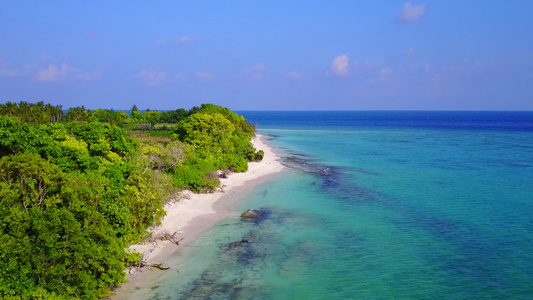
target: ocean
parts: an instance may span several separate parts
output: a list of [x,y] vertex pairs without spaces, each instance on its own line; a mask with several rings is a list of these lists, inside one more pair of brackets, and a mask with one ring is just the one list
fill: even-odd
[[179,269],[161,277],[143,299],[529,299],[533,299],[533,112],[327,112],[240,112],[283,153],[283,162],[290,170],[251,190],[235,209],[240,211],[252,208],[262,211],[262,218],[246,222],[236,217],[223,220],[198,239],[179,250]]

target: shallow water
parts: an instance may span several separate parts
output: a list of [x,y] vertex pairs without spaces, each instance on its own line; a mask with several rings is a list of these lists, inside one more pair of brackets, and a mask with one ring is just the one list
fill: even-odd
[[[270,136],[272,144],[282,148],[288,157],[284,161],[292,170],[265,184],[258,186],[236,209],[240,211],[255,207],[264,213],[264,218],[254,221],[245,221],[238,218],[225,219],[199,239],[180,250],[178,272],[168,272],[141,298],[146,299],[336,299],[531,299],[533,292],[533,139],[532,113],[492,115],[488,119],[478,115],[439,115],[447,125],[418,115],[391,120],[391,115],[366,117],[363,125],[354,114],[349,121],[334,123],[335,115],[331,112],[319,118],[306,117],[293,112],[286,115],[264,112],[244,114],[252,123],[259,122],[259,133]],[[297,125],[291,126],[291,118],[299,120]]]

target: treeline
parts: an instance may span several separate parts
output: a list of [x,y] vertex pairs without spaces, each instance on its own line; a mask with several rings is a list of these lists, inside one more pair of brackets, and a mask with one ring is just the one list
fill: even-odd
[[117,111],[112,109],[98,109],[92,110],[88,109],[83,106],[70,108],[65,113],[61,105],[55,106],[43,102],[31,103],[22,101],[18,103],[8,102],[0,105],[0,115],[12,117],[15,117],[26,123],[35,124],[43,124],[55,122],[70,122],[74,121],[85,122],[98,122],[109,123],[113,125],[124,126],[132,124],[149,124],[153,125],[157,123],[177,123],[191,115],[200,111],[201,107],[194,107],[188,110],[182,108],[174,110],[162,112],[148,109],[142,113],[134,104],[131,109],[131,115],[122,110]]
[[[128,135],[125,130],[109,122],[93,119],[69,121],[66,115],[51,121],[53,106],[37,104],[33,110],[31,118],[21,117],[22,112],[13,107],[5,113],[3,104],[0,122],[0,297],[7,299],[96,299],[106,296],[110,290],[125,281],[124,268],[139,260],[139,253],[129,253],[124,249],[146,236],[146,229],[153,224],[158,224],[165,213],[164,202],[181,189],[191,189],[195,191],[212,190],[220,184],[214,170],[246,171],[248,161],[262,159],[262,151],[256,152],[250,141],[255,129],[242,117],[226,108],[206,103],[185,113],[173,128],[170,143],[141,143]],[[35,122],[39,111],[50,119],[46,123]]]
[[50,104],[46,104],[42,101],[37,103],[30,103],[23,101],[16,103],[7,101],[5,104],[0,104],[0,115],[12,117],[16,117],[22,121],[26,123],[37,124],[43,124],[51,122],[56,122],[61,121],[63,114],[62,105],[54,106]]

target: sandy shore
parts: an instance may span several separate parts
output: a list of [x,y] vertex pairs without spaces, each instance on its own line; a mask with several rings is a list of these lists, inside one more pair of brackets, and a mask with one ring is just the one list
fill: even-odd
[[[285,167],[279,162],[278,157],[271,147],[266,143],[264,136],[258,135],[251,140],[255,149],[264,151],[264,159],[260,162],[249,162],[248,172],[228,174],[228,178],[220,179],[222,185],[215,193],[203,194],[196,194],[189,192],[181,193],[182,199],[174,203],[170,203],[165,206],[166,214],[162,221],[161,226],[152,229],[153,235],[158,235],[166,233],[171,234],[178,232],[176,238],[182,246],[192,241],[200,234],[216,224],[220,220],[240,213],[230,209],[242,198],[245,191],[267,179],[272,175],[281,172]],[[164,262],[172,253],[179,246],[169,241],[158,241],[158,242],[133,245],[129,248],[144,255],[144,260],[151,264]],[[133,279],[131,273],[128,279]],[[133,269],[128,272],[133,273]]]

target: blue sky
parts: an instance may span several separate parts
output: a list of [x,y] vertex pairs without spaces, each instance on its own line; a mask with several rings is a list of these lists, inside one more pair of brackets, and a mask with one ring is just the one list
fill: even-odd
[[17,1],[0,2],[0,101],[43,101],[68,107],[84,105],[90,108],[128,109],[134,104],[143,109],[175,109],[210,102],[242,110],[533,110],[533,1],[452,0],[400,1],[133,1]]

